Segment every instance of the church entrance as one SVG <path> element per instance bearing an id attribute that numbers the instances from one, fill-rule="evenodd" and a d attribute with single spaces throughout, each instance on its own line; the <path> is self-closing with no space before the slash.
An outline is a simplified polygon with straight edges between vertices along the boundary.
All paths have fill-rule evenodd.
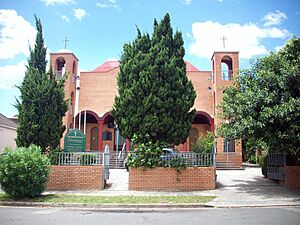
<path id="1" fill-rule="evenodd" d="M 98 146 L 98 134 L 99 130 L 98 127 L 93 127 L 91 130 L 90 146 L 90 149 L 93 150 L 97 150 Z"/>

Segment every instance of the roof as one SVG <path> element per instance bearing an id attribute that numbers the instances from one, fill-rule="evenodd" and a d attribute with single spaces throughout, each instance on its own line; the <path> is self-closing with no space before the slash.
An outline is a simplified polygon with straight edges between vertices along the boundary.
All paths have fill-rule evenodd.
<path id="1" fill-rule="evenodd" d="M 197 68 L 188 61 L 185 61 L 186 65 L 186 71 L 189 72 L 199 72 L 199 69 Z"/>
<path id="2" fill-rule="evenodd" d="M 15 129 L 19 126 L 17 124 L 12 121 L 2 114 L 0 112 L 0 125 L 12 128 L 16 128 Z"/>
<path id="3" fill-rule="evenodd" d="M 105 62 L 92 71 L 90 72 L 107 72 L 111 71 L 111 70 L 116 68 L 119 67 L 120 64 L 119 61 L 107 61 Z M 186 65 L 186 71 L 189 72 L 197 72 L 200 70 L 197 68 L 189 62 L 187 61 L 185 61 Z"/>
<path id="4" fill-rule="evenodd" d="M 92 71 L 93 72 L 107 72 L 120 66 L 118 65 L 120 64 L 119 61 L 107 61 L 105 62 L 101 65 L 97 67 L 97 68 Z"/>

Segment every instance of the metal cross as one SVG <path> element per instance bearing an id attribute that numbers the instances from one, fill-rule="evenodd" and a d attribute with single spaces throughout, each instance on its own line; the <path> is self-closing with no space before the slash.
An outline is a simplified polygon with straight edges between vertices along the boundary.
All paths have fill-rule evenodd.
<path id="1" fill-rule="evenodd" d="M 223 40 L 223 48 L 225 48 L 225 40 L 227 40 L 227 37 L 226 39 L 224 34 L 223 37 L 220 39 Z"/>
<path id="2" fill-rule="evenodd" d="M 66 36 L 64 40 L 63 40 L 65 43 L 65 48 L 64 46 L 65 50 L 67 46 L 67 42 L 69 41 L 69 38 L 68 40 Z"/>

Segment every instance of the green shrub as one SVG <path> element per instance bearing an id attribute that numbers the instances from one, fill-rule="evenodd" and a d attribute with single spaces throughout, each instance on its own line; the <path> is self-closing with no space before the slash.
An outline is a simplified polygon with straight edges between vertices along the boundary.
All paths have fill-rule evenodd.
<path id="1" fill-rule="evenodd" d="M 213 133 L 209 132 L 208 131 L 205 135 L 201 133 L 196 143 L 191 146 L 192 151 L 196 153 L 212 153 L 214 144 L 215 142 L 215 138 Z"/>
<path id="2" fill-rule="evenodd" d="M 153 143 L 151 142 L 153 141 L 149 141 L 145 143 L 137 143 L 137 135 L 135 134 L 132 140 L 133 146 L 133 151 L 130 152 L 126 158 L 127 164 L 129 167 L 133 167 L 138 168 L 136 167 L 149 168 L 153 168 L 159 166 L 160 166 L 161 162 L 162 149 L 167 144 L 159 142 Z"/>
<path id="3" fill-rule="evenodd" d="M 41 155 L 41 148 L 34 145 L 32 145 L 27 148 L 21 147 L 15 150 L 9 149 L 5 149 L 3 153 L 0 156 L 0 183 L 4 191 L 14 199 L 18 199 L 27 197 L 32 198 L 40 195 L 44 191 L 50 168 L 50 160 L 45 156 Z"/>
<path id="4" fill-rule="evenodd" d="M 166 167 L 170 167 L 175 168 L 182 169 L 186 168 L 186 162 L 184 158 L 179 156 L 178 157 L 174 157 L 167 161 L 165 161 L 164 166 Z"/>
<path id="5" fill-rule="evenodd" d="M 80 164 L 83 165 L 91 165 L 96 164 L 97 160 L 97 154 L 93 153 L 89 153 L 85 154 L 81 154 L 79 160 Z"/>
<path id="6" fill-rule="evenodd" d="M 259 158 L 259 164 L 262 168 L 262 174 L 265 176 L 263 177 L 267 177 L 267 173 L 268 159 L 268 155 L 266 154 L 262 154 Z"/>

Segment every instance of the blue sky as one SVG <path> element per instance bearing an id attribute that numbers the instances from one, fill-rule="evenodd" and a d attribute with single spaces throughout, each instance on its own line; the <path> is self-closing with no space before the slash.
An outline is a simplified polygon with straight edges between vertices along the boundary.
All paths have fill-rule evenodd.
<path id="1" fill-rule="evenodd" d="M 224 50 L 236 50 L 240 52 L 240 68 L 249 67 L 249 58 L 263 56 L 269 52 L 278 50 L 293 33 L 299 38 L 300 30 L 300 1 L 295 0 L 203 0 L 58 0 L 0 0 L 0 113 L 10 117 L 17 113 L 13 106 L 15 102 L 15 96 L 19 95 L 18 90 L 13 86 L 20 84 L 23 78 L 28 55 L 28 43 L 34 44 L 35 30 L 34 13 L 41 19 L 44 31 L 44 37 L 49 51 L 54 52 L 65 47 L 63 40 L 66 36 L 70 40 L 67 46 L 79 59 L 79 67 L 81 71 L 90 71 L 108 59 L 120 59 L 123 44 L 133 40 L 136 36 L 136 25 L 144 32 L 152 33 L 154 18 L 161 19 L 168 12 L 171 17 L 171 22 L 174 30 L 178 30 L 182 32 L 185 44 L 186 54 L 185 58 L 201 70 L 211 70 L 210 58 L 213 51 Z M 224 49 L 221 40 L 223 34 L 227 38 Z"/>

